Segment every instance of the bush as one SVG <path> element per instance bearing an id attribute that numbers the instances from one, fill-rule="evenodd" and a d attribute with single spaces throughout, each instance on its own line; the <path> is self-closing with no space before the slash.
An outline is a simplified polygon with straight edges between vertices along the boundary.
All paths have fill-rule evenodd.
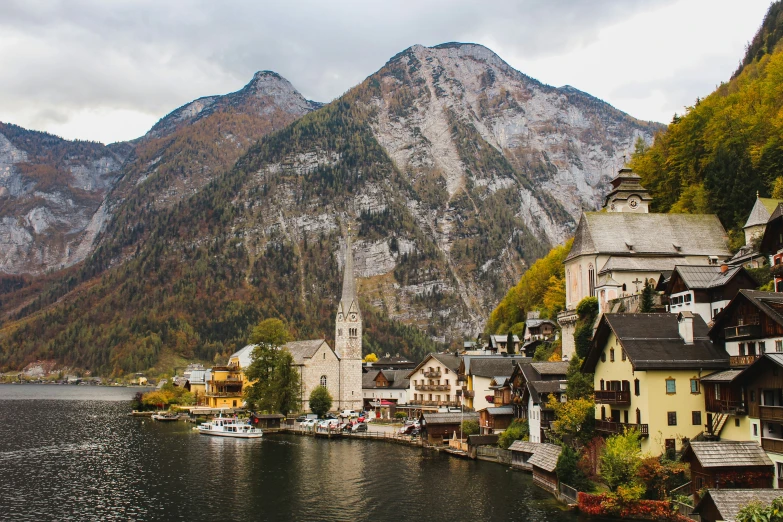
<path id="1" fill-rule="evenodd" d="M 516 440 L 529 440 L 529 425 L 527 420 L 523 419 L 516 419 L 506 430 L 499 435 L 498 445 L 505 450 Z"/>
<path id="2" fill-rule="evenodd" d="M 397 411 L 399 412 L 395 412 L 395 419 L 399 419 L 402 420 L 407 418 L 407 414 L 406 413 L 402 411 Z"/>
<path id="3" fill-rule="evenodd" d="M 611 490 L 616 492 L 619 486 L 627 487 L 635 484 L 639 481 L 637 473 L 641 465 L 640 433 L 635 430 L 628 430 L 623 434 L 616 435 L 607 439 L 601 458 L 601 475 Z"/>
<path id="4" fill-rule="evenodd" d="M 685 464 L 658 457 L 650 457 L 642 460 L 638 473 L 639 480 L 647 486 L 647 490 L 645 498 L 652 500 L 663 500 L 667 498 L 668 492 L 684 484 L 689 480 L 687 476 L 688 466 Z"/>
<path id="5" fill-rule="evenodd" d="M 467 421 L 463 421 L 461 425 L 462 433 L 464 437 L 471 435 L 478 434 L 480 430 L 479 423 L 476 421 L 469 420 Z"/>
<path id="6" fill-rule="evenodd" d="M 556 472 L 559 481 L 563 482 L 575 488 L 580 491 L 589 491 L 593 489 L 593 484 L 587 478 L 578 465 L 580 457 L 574 449 L 567 445 L 563 447 L 557 463 Z"/>

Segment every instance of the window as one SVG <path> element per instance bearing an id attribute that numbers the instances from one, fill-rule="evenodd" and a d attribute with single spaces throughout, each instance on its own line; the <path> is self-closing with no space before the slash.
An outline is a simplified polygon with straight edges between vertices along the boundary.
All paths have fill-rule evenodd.
<path id="1" fill-rule="evenodd" d="M 326 387 L 327 385 L 327 377 L 324 375 L 323 374 L 320 378 L 320 386 Z"/>
<path id="2" fill-rule="evenodd" d="M 324 356 L 322 358 L 325 360 L 326 353 L 324 351 L 322 355 Z"/>
<path id="3" fill-rule="evenodd" d="M 753 436 L 758 436 L 758 425 L 754 423 L 753 426 Z"/>
<path id="4" fill-rule="evenodd" d="M 700 426 L 702 422 L 701 411 L 692 411 L 692 424 L 695 426 Z"/>
<path id="5" fill-rule="evenodd" d="M 447 378 L 445 381 L 445 385 L 449 386 L 447 385 L 449 385 L 449 381 Z"/>
<path id="6" fill-rule="evenodd" d="M 692 299 L 692 298 L 691 294 L 685 294 L 684 299 L 685 303 L 691 303 Z"/>
<path id="7" fill-rule="evenodd" d="M 600 382 L 600 390 L 605 390 L 605 383 L 604 379 L 601 379 Z"/>
<path id="8" fill-rule="evenodd" d="M 783 352 L 783 340 L 776 340 L 775 343 L 775 351 L 778 352 Z"/>
<path id="9" fill-rule="evenodd" d="M 444 373 L 447 374 L 449 373 L 449 369 L 448 368 L 444 368 Z"/>
<path id="10" fill-rule="evenodd" d="M 715 389 L 715 398 L 716 400 L 720 400 L 721 396 L 720 387 L 720 385 L 716 383 L 717 384 L 713 384 L 713 385 Z"/>
<path id="11" fill-rule="evenodd" d="M 676 384 L 675 379 L 671 378 L 667 378 L 665 382 L 666 382 L 666 393 L 669 394 L 675 394 L 676 392 Z"/>
<path id="12" fill-rule="evenodd" d="M 756 355 L 756 343 L 754 342 L 750 342 L 747 344 L 748 348 L 748 355 Z"/>
<path id="13" fill-rule="evenodd" d="M 611 348 L 610 351 L 610 362 L 614 362 L 615 360 L 615 352 L 614 348 Z"/>
<path id="14" fill-rule="evenodd" d="M 760 354 L 765 354 L 766 352 L 766 345 L 765 341 L 761 341 L 758 343 L 759 353 Z"/>
<path id="15" fill-rule="evenodd" d="M 635 395 L 638 396 L 640 395 L 640 381 L 637 379 L 635 379 L 634 382 L 634 387 Z"/>
<path id="16" fill-rule="evenodd" d="M 735 423 L 735 427 L 740 427 L 740 418 L 737 417 L 734 419 Z"/>
<path id="17" fill-rule="evenodd" d="M 638 407 L 636 410 L 636 424 L 641 424 L 641 413 Z"/>
<path id="18" fill-rule="evenodd" d="M 740 356 L 744 356 L 746 352 L 745 345 L 745 343 L 739 343 L 739 354 Z"/>
<path id="19" fill-rule="evenodd" d="M 691 378 L 693 379 L 690 379 L 690 386 L 691 392 L 692 394 L 696 394 L 700 393 L 699 386 L 699 380 L 695 378 Z"/>
<path id="20" fill-rule="evenodd" d="M 626 361 L 627 358 L 626 353 L 622 347 L 621 350 L 621 357 L 622 361 Z"/>
<path id="21" fill-rule="evenodd" d="M 589 296 L 595 296 L 595 272 L 593 267 L 591 263 L 588 268 L 589 290 Z"/>
<path id="22" fill-rule="evenodd" d="M 750 402 L 755 402 L 755 391 L 750 391 Z"/>
<path id="23" fill-rule="evenodd" d="M 668 425 L 671 426 L 676 426 L 677 424 L 677 412 L 669 412 L 667 413 Z"/>
<path id="24" fill-rule="evenodd" d="M 603 352 L 601 354 L 601 360 L 602 362 L 606 362 L 606 354 L 607 353 Z"/>

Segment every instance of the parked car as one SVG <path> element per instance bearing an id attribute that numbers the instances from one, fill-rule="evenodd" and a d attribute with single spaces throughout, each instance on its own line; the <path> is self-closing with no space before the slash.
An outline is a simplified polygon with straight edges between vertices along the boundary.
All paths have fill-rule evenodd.
<path id="1" fill-rule="evenodd" d="M 416 421 L 408 421 L 408 423 L 407 423 L 399 429 L 399 433 L 402 434 L 410 434 L 414 429 L 418 430 L 419 428 L 419 423 Z"/>
<path id="2" fill-rule="evenodd" d="M 368 430 L 367 424 L 362 422 L 355 424 L 352 428 L 352 432 L 356 433 L 357 432 L 367 432 Z"/>
<path id="3" fill-rule="evenodd" d="M 318 419 L 307 418 L 301 425 L 303 428 L 308 429 L 313 429 L 318 421 L 316 420 Z"/>
<path id="4" fill-rule="evenodd" d="M 334 430 L 340 425 L 340 421 L 336 419 L 324 419 L 318 423 L 318 428 L 328 430 Z"/>
<path id="5" fill-rule="evenodd" d="M 344 410 L 340 413 L 340 417 L 347 418 L 355 418 L 359 417 L 359 413 L 353 410 Z"/>
<path id="6" fill-rule="evenodd" d="M 296 418 L 296 422 L 301 423 L 305 422 L 306 421 L 308 417 L 305 415 L 300 415 L 300 416 Z"/>
<path id="7" fill-rule="evenodd" d="M 352 429 L 353 426 L 350 422 L 341 423 L 339 427 L 341 431 L 350 432 Z"/>
<path id="8" fill-rule="evenodd" d="M 335 414 L 331 413 L 328 413 L 323 416 L 324 419 L 338 419 L 338 418 Z"/>

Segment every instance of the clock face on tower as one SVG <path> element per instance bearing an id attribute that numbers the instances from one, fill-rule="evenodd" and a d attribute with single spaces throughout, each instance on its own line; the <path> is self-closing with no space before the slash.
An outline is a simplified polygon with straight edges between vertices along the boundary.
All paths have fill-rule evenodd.
<path id="1" fill-rule="evenodd" d="M 356 319 L 356 314 L 352 313 L 351 315 L 350 313 L 350 319 L 351 321 L 355 321 Z"/>
<path id="2" fill-rule="evenodd" d="M 631 209 L 637 209 L 639 205 L 640 201 L 638 197 L 634 196 L 633 196 L 628 199 L 628 204 Z"/>

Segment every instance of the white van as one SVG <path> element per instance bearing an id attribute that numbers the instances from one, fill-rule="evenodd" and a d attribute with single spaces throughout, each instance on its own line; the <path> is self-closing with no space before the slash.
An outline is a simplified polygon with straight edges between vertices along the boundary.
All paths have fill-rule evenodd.
<path id="1" fill-rule="evenodd" d="M 342 410 L 341 414 L 340 412 L 340 417 L 347 418 L 358 418 L 359 416 L 358 412 L 357 412 L 353 410 Z"/>

